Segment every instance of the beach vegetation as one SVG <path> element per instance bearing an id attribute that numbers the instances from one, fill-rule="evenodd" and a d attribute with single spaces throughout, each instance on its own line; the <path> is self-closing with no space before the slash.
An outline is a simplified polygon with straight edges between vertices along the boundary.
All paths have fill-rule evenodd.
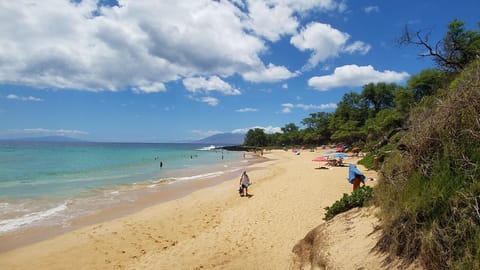
<path id="1" fill-rule="evenodd" d="M 368 152 L 362 159 L 358 161 L 358 164 L 362 165 L 367 169 L 372 170 L 370 169 L 374 169 L 374 159 L 375 153 L 371 152 Z"/>
<path id="2" fill-rule="evenodd" d="M 404 146 L 399 149 L 394 149 L 384 162 L 382 169 L 383 176 L 375 190 L 375 202 L 381 209 L 383 234 L 377 246 L 382 251 L 388 252 L 393 256 L 400 256 L 409 261 L 418 260 L 428 269 L 480 269 L 480 166 L 480 80 L 480 60 L 476 60 L 453 81 L 448 89 L 435 89 L 435 95 L 424 98 L 420 104 L 412 110 L 409 120 L 409 129 L 396 144 Z"/>
<path id="3" fill-rule="evenodd" d="M 355 190 L 350 194 L 344 193 L 342 198 L 334 203 L 329 207 L 325 208 L 326 212 L 323 219 L 327 221 L 333 218 L 337 215 L 344 212 L 357 207 L 362 207 L 368 204 L 368 203 L 373 196 L 373 189 L 368 186 L 361 186 Z"/>

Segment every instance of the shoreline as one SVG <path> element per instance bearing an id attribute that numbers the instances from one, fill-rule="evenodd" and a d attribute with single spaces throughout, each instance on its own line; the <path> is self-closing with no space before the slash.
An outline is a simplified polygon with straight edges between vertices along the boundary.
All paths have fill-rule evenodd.
<path id="1" fill-rule="evenodd" d="M 109 221 L 129 215 L 133 214 L 147 208 L 186 196 L 198 190 L 218 185 L 235 177 L 241 172 L 237 171 L 225 172 L 226 173 L 212 177 L 207 177 L 203 179 L 183 180 L 172 182 L 168 182 L 157 184 L 156 190 L 152 191 L 148 186 L 150 184 L 144 184 L 140 189 L 127 191 L 124 197 L 136 197 L 132 200 L 120 200 L 116 203 L 108 206 L 104 206 L 97 211 L 92 213 L 79 215 L 69 220 L 67 224 L 43 225 L 17 229 L 13 231 L 0 234 L 0 254 L 6 252 L 10 251 L 42 241 L 88 226 Z M 265 162 L 267 160 L 252 153 L 247 153 L 244 161 L 246 167 L 253 164 Z M 221 164 L 213 165 L 205 168 L 212 168 L 224 166 Z M 181 174 L 179 178 L 185 178 Z"/>
<path id="2" fill-rule="evenodd" d="M 292 248 L 310 230 L 323 222 L 324 208 L 342 197 L 342 193 L 351 193 L 352 185 L 346 181 L 347 167 L 334 167 L 327 170 L 317 170 L 318 164 L 311 159 L 322 154 L 318 151 L 312 152 L 302 151 L 299 156 L 279 149 L 263 154 L 269 160 L 256 164 L 248 164 L 247 172 L 254 183 L 248 192 L 255 196 L 248 198 L 241 198 L 237 193 L 238 181 L 237 177 L 212 186 L 196 190 L 186 196 L 157 204 L 122 217 L 84 227 L 56 236 L 52 238 L 0 254 L 0 268 L 31 269 L 61 269 L 67 266 L 77 269 L 218 269 L 288 269 L 292 259 Z M 365 172 L 367 177 L 374 176 L 374 172 Z M 356 163 L 356 159 L 346 161 Z"/>

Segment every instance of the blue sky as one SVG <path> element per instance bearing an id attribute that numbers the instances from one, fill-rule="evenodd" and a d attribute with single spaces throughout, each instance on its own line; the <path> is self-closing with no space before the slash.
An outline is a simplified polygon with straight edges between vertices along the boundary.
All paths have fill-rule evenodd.
<path id="1" fill-rule="evenodd" d="M 332 112 L 345 93 L 353 91 L 359 92 L 367 82 L 390 82 L 404 85 L 410 76 L 434 65 L 430 59 L 417 57 L 423 50 L 415 47 L 400 47 L 395 43 L 405 26 L 430 31 L 432 42 L 440 39 L 445 33 L 449 22 L 456 18 L 464 21 L 468 30 L 477 30 L 479 4 L 477 0 L 448 1 L 444 0 L 407 1 L 299 0 L 216 0 L 130 0 L 116 1 L 19 0 L 0 2 L 0 122 L 0 138 L 11 138 L 62 135 L 93 141 L 138 142 L 173 142 L 200 139 L 217 133 L 230 132 L 245 132 L 251 128 L 259 127 L 273 133 L 289 123 L 299 123 L 314 112 Z"/>

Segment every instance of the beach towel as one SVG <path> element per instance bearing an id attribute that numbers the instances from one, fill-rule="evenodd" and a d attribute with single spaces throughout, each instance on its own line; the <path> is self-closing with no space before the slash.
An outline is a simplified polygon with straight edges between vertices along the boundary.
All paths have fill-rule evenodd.
<path id="1" fill-rule="evenodd" d="M 364 175 L 354 164 L 350 164 L 349 167 L 349 172 L 348 181 L 350 184 L 354 180 L 356 176 L 360 176 L 362 180 L 363 181 L 364 181 L 366 177 Z"/>

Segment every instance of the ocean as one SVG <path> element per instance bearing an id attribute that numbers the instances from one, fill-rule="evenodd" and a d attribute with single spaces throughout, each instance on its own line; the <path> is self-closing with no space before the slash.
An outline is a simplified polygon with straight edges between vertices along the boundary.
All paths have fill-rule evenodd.
<path id="1" fill-rule="evenodd" d="M 213 146 L 200 144 L 110 143 L 98 143 L 76 142 L 71 143 L 3 141 L 0 145 L 0 235 L 32 228 L 50 226 L 54 225 L 68 227 L 74 218 L 92 215 L 116 205 L 133 203 L 146 194 L 154 195 L 175 184 L 204 181 L 210 179 L 230 179 L 239 175 L 249 162 L 242 152 L 234 152 L 217 149 Z"/>

